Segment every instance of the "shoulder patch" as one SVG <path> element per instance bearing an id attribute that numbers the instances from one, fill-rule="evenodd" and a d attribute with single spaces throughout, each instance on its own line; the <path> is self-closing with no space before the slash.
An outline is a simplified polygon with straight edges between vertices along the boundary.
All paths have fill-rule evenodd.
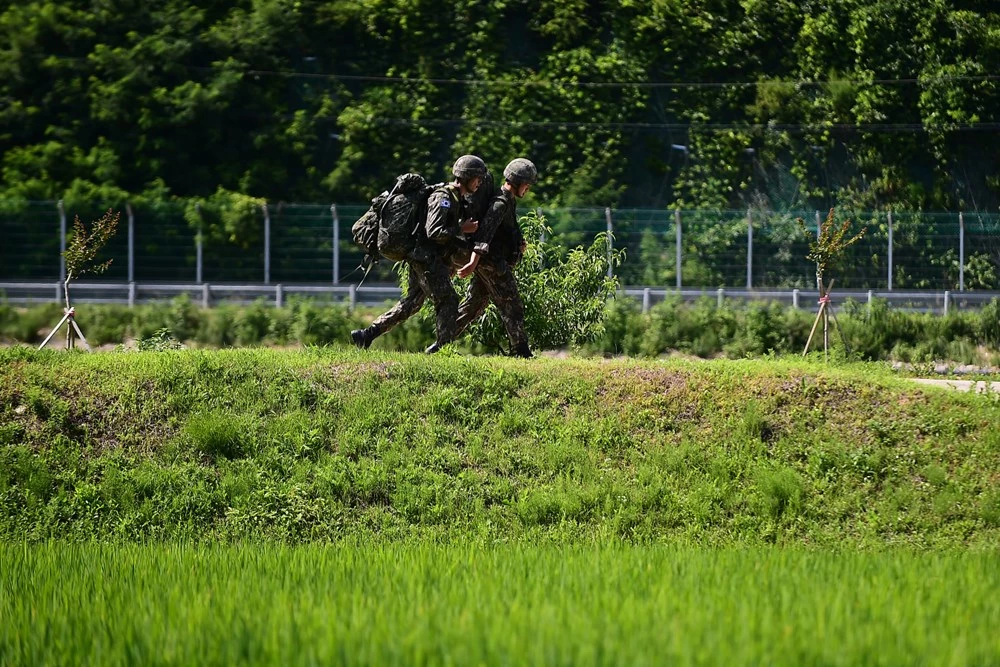
<path id="1" fill-rule="evenodd" d="M 443 208 L 450 208 L 451 204 L 450 199 L 446 198 L 443 198 L 440 203 L 440 207 Z"/>

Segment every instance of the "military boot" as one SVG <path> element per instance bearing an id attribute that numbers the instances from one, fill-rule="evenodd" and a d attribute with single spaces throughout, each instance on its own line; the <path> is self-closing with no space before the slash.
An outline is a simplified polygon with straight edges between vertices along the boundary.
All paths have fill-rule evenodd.
<path id="1" fill-rule="evenodd" d="M 511 356 L 519 357 L 524 358 L 532 358 L 533 355 L 529 347 L 527 342 L 523 342 L 514 347 L 511 352 Z"/>
<path id="2" fill-rule="evenodd" d="M 351 333 L 351 338 L 354 345 L 361 349 L 368 349 L 378 334 L 374 327 L 368 327 L 364 329 L 352 330 Z"/>

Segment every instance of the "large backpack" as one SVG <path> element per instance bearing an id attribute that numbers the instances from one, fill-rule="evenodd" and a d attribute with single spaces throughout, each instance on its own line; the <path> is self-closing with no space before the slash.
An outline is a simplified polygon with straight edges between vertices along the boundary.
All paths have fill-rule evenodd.
<path id="1" fill-rule="evenodd" d="M 352 226 L 352 235 L 356 243 L 365 249 L 371 260 L 377 261 L 379 256 L 395 261 L 406 259 L 420 240 L 423 230 L 423 220 L 426 214 L 426 201 L 434 186 L 428 186 L 420 174 L 408 173 L 398 177 L 392 189 L 384 192 L 372 200 L 371 208 Z"/>

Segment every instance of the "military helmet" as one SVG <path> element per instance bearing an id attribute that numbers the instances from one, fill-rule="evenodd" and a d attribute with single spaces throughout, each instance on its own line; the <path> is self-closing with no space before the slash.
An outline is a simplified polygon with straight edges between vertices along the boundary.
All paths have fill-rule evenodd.
<path id="1" fill-rule="evenodd" d="M 530 160 L 523 158 L 516 158 L 509 163 L 504 170 L 504 178 L 513 185 L 530 184 L 534 184 L 537 180 L 537 170 L 534 164 Z"/>
<path id="2" fill-rule="evenodd" d="M 467 179 L 477 177 L 484 178 L 487 171 L 487 167 L 484 161 L 476 155 L 463 155 L 456 160 L 453 167 L 452 172 L 455 177 L 462 179 Z"/>

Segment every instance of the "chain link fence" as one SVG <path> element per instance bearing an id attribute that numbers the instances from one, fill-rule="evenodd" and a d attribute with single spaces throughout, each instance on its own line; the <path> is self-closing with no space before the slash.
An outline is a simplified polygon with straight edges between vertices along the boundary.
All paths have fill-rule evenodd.
<path id="1" fill-rule="evenodd" d="M 615 270 L 623 285 L 666 288 L 815 289 L 815 270 L 805 256 L 824 216 L 816 211 L 777 212 L 758 210 L 730 211 L 585 208 L 541 209 L 555 243 L 568 247 L 591 243 L 598 235 L 610 233 L 614 247 L 626 251 L 625 261 Z M 238 241 L 204 233 L 190 223 L 181 204 L 159 204 L 149 207 L 125 206 L 118 232 L 101 255 L 114 261 L 102 280 L 121 282 L 295 284 L 346 284 L 359 282 L 362 251 L 351 241 L 351 226 L 368 205 L 280 204 L 261 207 L 250 227 L 254 232 Z M 974 213 L 853 212 L 852 232 L 865 227 L 865 237 L 850 249 L 842 265 L 836 269 L 837 288 L 859 290 L 995 290 L 1000 288 L 1000 215 Z M 88 225 L 108 209 L 99 205 L 65 207 L 59 202 L 0 202 L 0 281 L 53 281 L 65 277 L 61 254 L 76 215 Z M 367 282 L 395 282 L 392 262 L 381 261 Z"/>

